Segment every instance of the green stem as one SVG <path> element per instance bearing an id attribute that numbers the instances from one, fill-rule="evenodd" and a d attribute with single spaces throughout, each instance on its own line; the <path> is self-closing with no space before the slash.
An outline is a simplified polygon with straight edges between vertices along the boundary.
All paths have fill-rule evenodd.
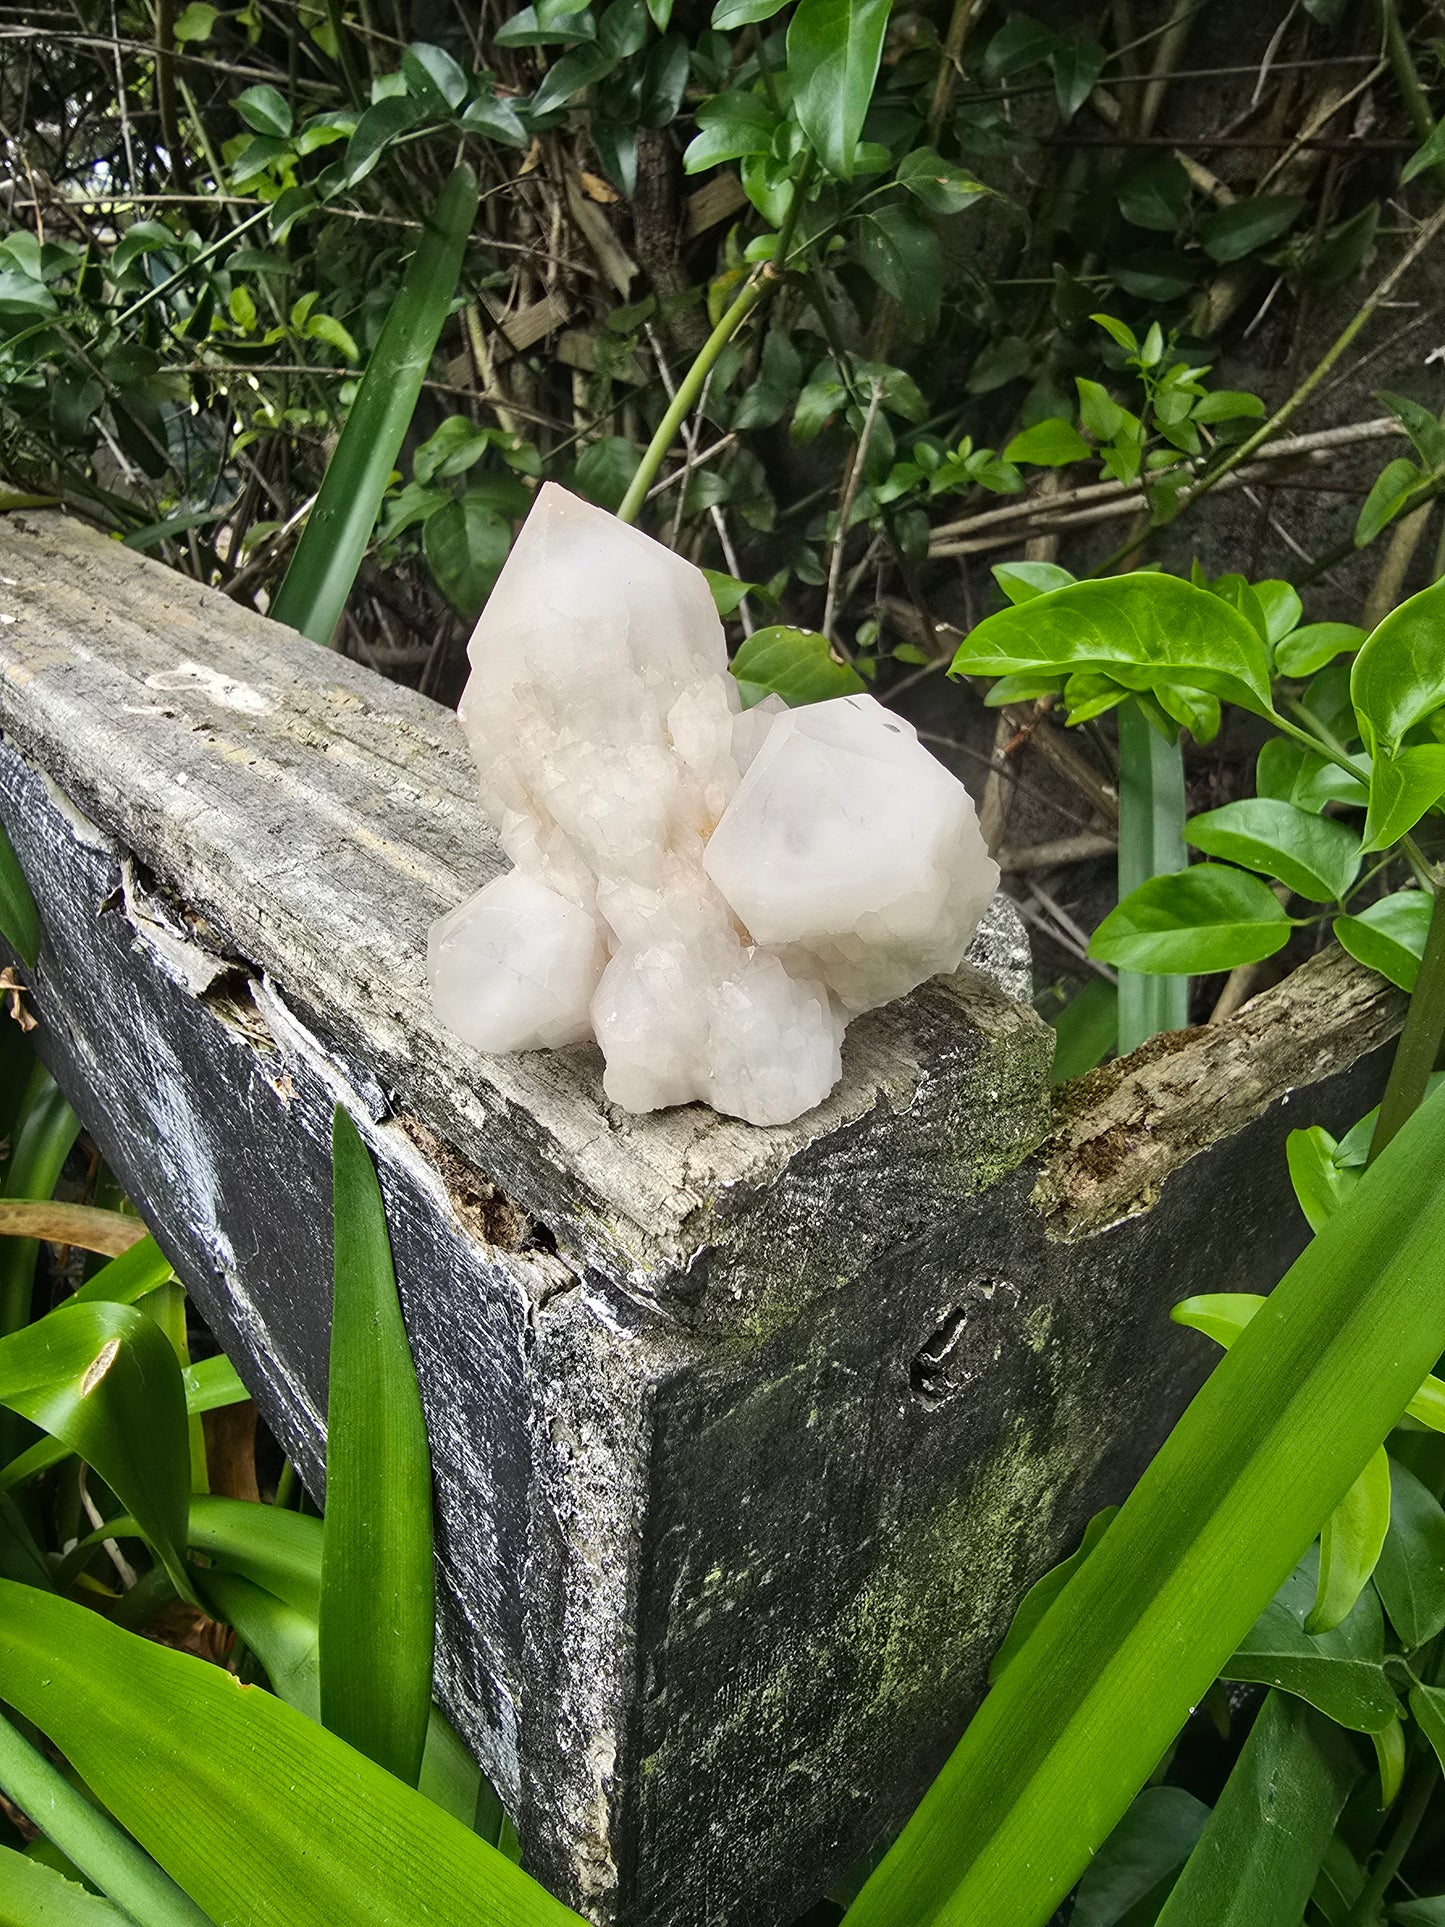
<path id="1" fill-rule="evenodd" d="M 1186 808 L 1182 748 L 1168 743 L 1150 723 L 1137 702 L 1130 699 L 1119 708 L 1120 779 L 1119 786 L 1118 885 L 1120 901 L 1151 877 L 1183 869 L 1188 859 L 1182 835 Z M 1138 973 L 1120 969 L 1118 993 L 1118 1048 L 1121 1056 L 1161 1031 L 1183 1028 L 1188 1022 L 1189 978 Z"/>
<path id="2" fill-rule="evenodd" d="M 0 1787 L 53 1844 L 101 1891 L 145 1927 L 213 1927 L 210 1920 L 141 1849 L 61 1774 L 4 1716 L 0 1714 Z"/>
<path id="3" fill-rule="evenodd" d="M 1422 961 L 1380 1109 L 1369 1153 L 1372 1162 L 1392 1139 L 1422 1101 L 1445 1039 L 1445 889 L 1437 887 Z"/>
<path id="4" fill-rule="evenodd" d="M 671 402 L 650 441 L 618 511 L 618 520 L 634 523 L 670 449 L 720 355 L 749 315 L 772 294 L 784 276 L 811 173 L 811 160 L 799 170 L 771 261 L 746 282 L 713 330 L 679 384 Z"/>
<path id="5" fill-rule="evenodd" d="M 1379 1919 L 1380 1904 L 1411 1846 L 1438 1784 L 1438 1777 L 1431 1761 L 1429 1769 L 1418 1772 L 1400 1806 L 1390 1838 L 1346 1919 L 1346 1927 L 1365 1927 Z"/>

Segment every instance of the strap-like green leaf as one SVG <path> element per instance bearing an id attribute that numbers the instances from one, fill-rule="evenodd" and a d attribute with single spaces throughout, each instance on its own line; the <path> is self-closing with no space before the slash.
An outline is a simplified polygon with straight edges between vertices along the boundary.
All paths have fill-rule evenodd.
<path id="1" fill-rule="evenodd" d="M 132 1917 L 50 1868 L 8 1848 L 0 1847 L 0 1927 L 135 1927 Z"/>
<path id="2" fill-rule="evenodd" d="M 37 1065 L 19 1121 L 2 1194 L 7 1198 L 49 1198 L 80 1129 L 79 1119 L 48 1072 Z M 38 1245 L 34 1239 L 18 1238 L 0 1241 L 0 1334 L 15 1331 L 28 1321 Z"/>
<path id="3" fill-rule="evenodd" d="M 430 1705 L 434 1638 L 434 1597 L 430 1458 L 420 1396 L 399 1303 L 381 1194 L 373 1164 L 349 1116 L 338 1106 L 333 1125 L 334 1285 L 328 1412 L 327 1477 L 320 1612 L 322 1716 L 326 1725 L 413 1786 L 420 1771 Z"/>
<path id="4" fill-rule="evenodd" d="M 1438 1093 L 1420 1108 L 1366 1173 L 1348 1206 L 1331 1220 L 1255 1314 L 1182 1418 L 1097 1546 L 988 1696 L 952 1758 L 849 1912 L 851 1927 L 922 1927 L 945 1919 L 1001 1927 L 1037 1927 L 1082 1872 L 1182 1724 L 1407 1406 L 1445 1345 L 1445 1300 L 1439 1290 L 1439 1252 L 1445 1242 L 1445 1102 Z"/>
<path id="5" fill-rule="evenodd" d="M 246 1687 L 216 1667 L 119 1630 L 86 1609 L 0 1580 L 0 1695 L 49 1736 L 118 1821 L 216 1921 L 244 1921 L 248 1927 L 453 1927 L 472 1922 L 501 1927 L 577 1927 L 577 1917 L 470 1831 L 341 1741 L 266 1692 Z"/>
<path id="6" fill-rule="evenodd" d="M 1306 1622 L 1307 1633 L 1317 1634 L 1338 1628 L 1351 1614 L 1379 1559 L 1389 1525 L 1391 1488 L 1389 1459 L 1383 1447 L 1377 1451 L 1322 1527 L 1318 1590 L 1314 1606 Z"/>

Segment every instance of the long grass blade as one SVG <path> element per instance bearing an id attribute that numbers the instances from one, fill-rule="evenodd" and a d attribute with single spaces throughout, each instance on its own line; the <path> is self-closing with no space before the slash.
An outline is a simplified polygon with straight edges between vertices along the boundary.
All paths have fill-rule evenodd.
<path id="1" fill-rule="evenodd" d="M 1079 1568 L 984 1702 L 953 1756 L 849 1912 L 850 1927 L 925 1927 L 935 1922 L 1041 1927 L 1116 1823 L 1187 1717 L 1406 1408 L 1445 1345 L 1445 1295 L 1440 1292 L 1440 1251 L 1445 1245 L 1445 1092 L 1436 1092 L 1408 1123 L 1234 1341 L 1090 1556 Z"/>
<path id="2" fill-rule="evenodd" d="M 429 1450 L 421 1401 L 399 1303 L 381 1194 L 374 1167 L 350 1117 L 338 1106 L 333 1124 L 334 1284 L 328 1405 L 327 1476 L 320 1611 L 321 1705 L 325 1725 L 414 1787 L 420 1771 L 431 1699 L 435 1611 Z"/>
<path id="3" fill-rule="evenodd" d="M 0 1927 L 134 1927 L 134 1917 L 123 1913 L 103 1898 L 11 1848 L 0 1846 Z"/>
<path id="4" fill-rule="evenodd" d="M 374 348 L 317 497 L 270 613 L 317 642 L 329 643 L 344 610 L 455 291 L 479 196 L 472 169 L 461 165 L 444 185 Z"/>
<path id="5" fill-rule="evenodd" d="M 1183 838 L 1186 807 L 1182 746 L 1168 743 L 1148 721 L 1138 703 L 1130 699 L 1118 709 L 1120 766 L 1118 855 L 1118 892 L 1120 900 L 1150 878 L 1184 869 L 1188 860 Z M 1189 978 L 1151 975 L 1121 969 L 1118 974 L 1118 1049 L 1122 1055 L 1158 1033 L 1187 1026 Z"/>
<path id="6" fill-rule="evenodd" d="M 577 1927 L 578 1917 L 465 1827 L 332 1735 L 263 1690 L 247 1689 L 215 1666 L 123 1632 L 81 1606 L 0 1580 L 0 1695 L 55 1742 L 113 1816 L 215 1920 L 259 1927 L 451 1927 Z"/>
<path id="7" fill-rule="evenodd" d="M 75 1787 L 0 1714 L 0 1788 L 74 1865 L 142 1927 L 213 1927 L 208 1916 L 131 1840 Z M 8 1593 L 38 1599 L 46 1597 L 1 1581 Z M 8 1904 L 9 1895 L 0 1895 L 0 1911 Z M 14 1872 L 6 1862 L 5 1875 Z"/>
<path id="8" fill-rule="evenodd" d="M 49 1199 L 80 1129 L 80 1121 L 49 1073 L 37 1064 L 18 1126 L 2 1193 L 5 1200 Z M 29 1321 L 38 1245 L 37 1239 L 25 1237 L 0 1242 L 0 1336 L 17 1330 Z"/>

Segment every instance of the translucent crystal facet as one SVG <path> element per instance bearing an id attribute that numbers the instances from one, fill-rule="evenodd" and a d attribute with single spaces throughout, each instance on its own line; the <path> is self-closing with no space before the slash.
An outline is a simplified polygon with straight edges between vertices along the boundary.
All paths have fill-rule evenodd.
<path id="1" fill-rule="evenodd" d="M 604 1091 L 621 1108 L 641 1112 L 698 1099 L 759 1125 L 784 1123 L 820 1102 L 838 1080 L 847 1019 L 958 966 L 997 883 L 967 792 L 919 743 L 911 727 L 864 695 L 788 711 L 773 698 L 743 714 L 711 595 L 701 571 L 649 538 L 550 483 L 542 489 L 475 630 L 460 715 L 479 769 L 483 802 L 515 867 L 432 926 L 428 975 L 438 1015 L 461 1039 L 489 1053 L 568 1044 L 594 1035 L 606 1059 Z"/>

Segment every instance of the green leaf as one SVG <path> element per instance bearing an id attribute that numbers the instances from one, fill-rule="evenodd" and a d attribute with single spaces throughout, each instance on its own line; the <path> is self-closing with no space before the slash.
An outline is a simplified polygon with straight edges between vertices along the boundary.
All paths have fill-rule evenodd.
<path id="1" fill-rule="evenodd" d="M 1298 1927 L 1340 1814 L 1359 1775 L 1359 1767 L 1346 1742 L 1327 1722 L 1298 1702 L 1273 1693 L 1267 1697 L 1198 1844 L 1158 1917 L 1157 1927 Z"/>
<path id="2" fill-rule="evenodd" d="M 965 169 L 945 159 L 931 146 L 910 151 L 898 164 L 896 179 L 932 212 L 944 216 L 957 214 L 993 192 Z"/>
<path id="3" fill-rule="evenodd" d="M 1186 1720 L 1399 1416 L 1445 1345 L 1445 1298 L 1439 1290 L 1438 1254 L 1445 1237 L 1445 1093 L 1438 1092 L 1416 1111 L 1365 1173 L 1352 1201 L 1309 1246 L 1253 1317 L 1160 1448 L 1101 1541 L 979 1708 L 954 1754 L 850 1909 L 849 1927 L 906 1927 L 941 1918 L 1000 1927 L 1036 1927 L 1062 1900 Z M 1312 1642 L 1298 1625 L 1298 1640 L 1349 1657 L 1362 1642 L 1353 1622 L 1374 1595 L 1367 1592 L 1347 1626 Z M 1388 1725 L 1393 1697 L 1377 1663 L 1366 1695 L 1370 1719 Z"/>
<path id="4" fill-rule="evenodd" d="M 1406 185 L 1424 171 L 1445 164 L 1445 122 L 1436 125 L 1423 143 L 1405 162 L 1400 175 L 1400 185 Z"/>
<path id="5" fill-rule="evenodd" d="M 391 142 L 417 125 L 424 115 L 421 105 L 406 95 L 385 97 L 365 110 L 348 142 L 344 164 L 346 186 L 355 186 L 372 172 Z"/>
<path id="6" fill-rule="evenodd" d="M 1138 354 L 1140 345 L 1134 331 L 1125 323 L 1104 313 L 1094 313 L 1089 318 L 1106 331 L 1115 342 L 1129 354 Z"/>
<path id="7" fill-rule="evenodd" d="M 1272 1686 L 1307 1701 L 1337 1723 L 1358 1732 L 1383 1732 L 1399 1714 L 1400 1707 L 1383 1669 L 1384 1645 L 1382 1614 L 1377 1595 L 1367 1587 L 1342 1625 L 1314 1635 L 1305 1630 L 1305 1621 L 1317 1593 L 1319 1567 L 1316 1550 L 1312 1547 L 1220 1671 L 1226 1679 Z"/>
<path id="8" fill-rule="evenodd" d="M 1011 604 L 1018 605 L 1032 600 L 1055 589 L 1070 585 L 1075 579 L 1068 570 L 1053 562 L 1025 562 L 994 565 L 992 572 L 996 581 Z"/>
<path id="9" fill-rule="evenodd" d="M 17 1806 L 43 1826 L 47 1841 L 79 1872 L 123 1905 L 127 1927 L 138 1921 L 146 1927 L 211 1927 L 211 1923 L 145 1854 L 0 1713 L 0 1785 Z M 17 1917 L 8 1911 L 18 1893 L 27 1903 L 18 1916 L 21 1927 L 69 1927 L 72 1918 L 99 1926 L 104 1914 L 69 1915 L 61 1910 L 68 1896 L 57 1897 L 56 1889 L 41 1903 L 34 1880 L 12 1868 L 8 1856 L 0 1866 L 0 1916 L 8 1924 Z M 27 1859 L 20 1864 L 38 1874 L 53 1872 Z M 19 1590 L 7 1581 L 11 1594 Z"/>
<path id="10" fill-rule="evenodd" d="M 384 1207 L 373 1163 L 349 1115 L 338 1105 L 333 1116 L 334 1275 L 327 1431 L 327 1482 L 319 1620 L 321 1709 L 325 1725 L 402 1780 L 415 1786 L 422 1760 L 430 1704 L 434 1641 L 434 1595 L 430 1457 L 421 1401 L 397 1293 Z"/>
<path id="11" fill-rule="evenodd" d="M 1138 691 L 1175 683 L 1211 692 L 1261 715 L 1271 715 L 1266 647 L 1247 620 L 1217 597 L 1169 575 L 1139 571 L 1126 576 L 1079 582 L 1035 599 L 1024 608 L 1000 611 L 977 625 L 961 643 L 951 673 L 999 676 L 1041 669 L 1103 673 Z"/>
<path id="12" fill-rule="evenodd" d="M 1252 585 L 1255 597 L 1264 618 L 1266 641 L 1277 644 L 1297 628 L 1302 612 L 1302 605 L 1298 593 L 1291 584 L 1280 580 L 1257 581 Z"/>
<path id="13" fill-rule="evenodd" d="M 1354 881 L 1360 862 L 1360 839 L 1343 824 L 1273 797 L 1239 800 L 1190 819 L 1185 828 L 1185 839 L 1193 848 L 1275 878 L 1306 900 L 1325 903 L 1342 899 Z"/>
<path id="14" fill-rule="evenodd" d="M 41 934 L 38 912 L 26 879 L 8 836 L 0 826 L 0 937 L 28 968 L 33 969 L 37 963 Z"/>
<path id="15" fill-rule="evenodd" d="M 580 92 L 606 76 L 615 65 L 617 56 L 601 45 L 579 47 L 564 54 L 550 66 L 529 103 L 529 111 L 534 118 L 557 112 L 565 107 Z"/>
<path id="16" fill-rule="evenodd" d="M 1436 1497 L 1401 1463 L 1391 1460 L 1391 1498 L 1389 1530 L 1373 1578 L 1390 1621 L 1407 1652 L 1423 1646 L 1445 1628 L 1445 1513 Z"/>
<path id="17" fill-rule="evenodd" d="M 1334 1631 L 1350 1616 L 1376 1567 L 1390 1522 L 1390 1464 L 1383 1446 L 1373 1457 L 1321 1529 L 1319 1577 L 1314 1605 L 1305 1623 L 1306 1633 L 1317 1634 Z"/>
<path id="18" fill-rule="evenodd" d="M 422 545 L 438 589 L 469 623 L 477 619 L 512 546 L 512 524 L 483 497 L 468 492 L 460 501 L 451 501 L 426 519 L 422 528 Z"/>
<path id="19" fill-rule="evenodd" d="M 1210 1809 L 1182 1788 L 1165 1785 L 1145 1788 L 1106 1840 L 1079 1885 L 1070 1917 L 1070 1927 L 1116 1927 L 1132 1918 L 1131 1909 L 1148 1898 L 1186 1860 L 1205 1828 Z"/>
<path id="20" fill-rule="evenodd" d="M 724 617 L 732 615 L 749 594 L 759 592 L 763 587 L 760 583 L 743 581 L 728 574 L 704 568 L 702 572 L 706 579 L 718 614 Z"/>
<path id="21" fill-rule="evenodd" d="M 1445 745 L 1413 745 L 1396 751 L 1377 750 L 1371 764 L 1368 811 L 1362 848 L 1367 852 L 1388 848 L 1416 826 L 1422 816 L 1445 797 Z"/>
<path id="22" fill-rule="evenodd" d="M 1019 13 L 1008 18 L 991 39 L 984 54 L 983 70 L 990 79 L 1002 78 L 1044 63 L 1061 41 L 1053 30 L 1031 16 Z"/>
<path id="23" fill-rule="evenodd" d="M 695 116 L 699 131 L 684 153 L 684 169 L 693 174 L 726 161 L 769 152 L 778 123 L 777 115 L 760 94 L 739 91 L 713 97 L 700 105 Z"/>
<path id="24" fill-rule="evenodd" d="M 872 205 L 861 217 L 858 228 L 859 260 L 876 283 L 903 306 L 905 324 L 916 337 L 926 336 L 936 328 L 939 313 L 942 279 L 941 253 L 936 232 L 929 222 L 901 202 Z"/>
<path id="25" fill-rule="evenodd" d="M 493 1920 L 517 1927 L 576 1927 L 577 1918 L 505 1858 L 409 1788 L 269 1694 L 243 1685 L 213 1665 L 121 1631 L 83 1607 L 0 1581 L 0 1694 L 54 1741 L 99 1800 L 214 1920 L 266 1927 L 407 1927 L 412 1923 Z"/>
<path id="26" fill-rule="evenodd" d="M 1396 750 L 1409 730 L 1445 703 L 1445 581 L 1441 581 L 1409 598 L 1383 619 L 1359 650 L 1350 677 L 1350 693 L 1365 745 L 1373 756 L 1381 749 Z"/>
<path id="27" fill-rule="evenodd" d="M 1422 479 L 1421 470 L 1406 458 L 1397 458 L 1386 465 L 1377 478 L 1360 510 L 1354 533 L 1355 547 L 1362 547 L 1373 541 L 1403 508 Z"/>
<path id="28" fill-rule="evenodd" d="M 1390 1909 L 1388 1917 L 1392 1927 L 1445 1927 L 1445 1894 L 1396 1903 Z"/>
<path id="29" fill-rule="evenodd" d="M 1283 195 L 1261 195 L 1218 208 L 1199 222 L 1200 239 L 1207 254 L 1216 262 L 1227 263 L 1239 260 L 1278 239 L 1293 226 L 1304 204 L 1298 197 Z"/>
<path id="30" fill-rule="evenodd" d="M 1111 442 L 1124 421 L 1125 411 L 1100 384 L 1085 378 L 1077 378 L 1076 385 L 1079 393 L 1081 418 L 1085 427 L 1101 442 Z"/>
<path id="31" fill-rule="evenodd" d="M 1408 397 L 1381 390 L 1376 397 L 1400 423 L 1408 435 L 1422 463 L 1430 470 L 1445 466 L 1445 427 L 1430 409 Z"/>
<path id="32" fill-rule="evenodd" d="M 1004 452 L 1004 460 L 1050 467 L 1057 467 L 1088 458 L 1094 453 L 1090 444 L 1066 421 L 1052 417 L 1025 429 L 1010 442 Z"/>
<path id="33" fill-rule="evenodd" d="M 787 62 L 795 114 L 825 170 L 837 178 L 852 179 L 856 150 L 877 77 L 891 0 L 799 0 L 787 31 Z"/>
<path id="34" fill-rule="evenodd" d="M 575 480 L 579 491 L 597 504 L 614 511 L 619 507 L 638 468 L 640 457 L 634 445 L 622 437 L 610 436 L 588 444 L 578 457 Z"/>
<path id="35" fill-rule="evenodd" d="M 1054 76 L 1056 98 L 1062 120 L 1066 125 L 1088 99 L 1099 79 L 1108 58 L 1104 48 L 1096 43 L 1082 42 L 1064 42 L 1055 46 L 1049 56 L 1049 65 Z"/>
<path id="36" fill-rule="evenodd" d="M 134 1927 L 133 1917 L 48 1867 L 38 1863 L 7 1847 L 0 1851 L 0 1927 Z"/>
<path id="37" fill-rule="evenodd" d="M 460 117 L 459 125 L 464 131 L 520 148 L 526 148 L 530 142 L 530 137 L 513 104 L 503 96 L 483 94 L 469 102 Z"/>
<path id="38" fill-rule="evenodd" d="M 447 418 L 417 449 L 413 458 L 412 471 L 415 482 L 423 486 L 464 473 L 486 454 L 494 440 L 494 432 L 479 426 L 464 416 L 456 415 Z"/>
<path id="39" fill-rule="evenodd" d="M 1366 632 L 1353 624 L 1327 622 L 1306 625 L 1295 630 L 1278 642 L 1275 653 L 1276 668 L 1281 675 L 1302 679 L 1309 677 L 1344 653 L 1357 651 L 1366 638 Z"/>
<path id="40" fill-rule="evenodd" d="M 1224 1293 L 1200 1295 L 1180 1302 L 1170 1313 L 1173 1321 L 1197 1330 L 1227 1349 L 1257 1314 L 1267 1300 L 1257 1294 Z M 1406 1406 L 1406 1413 L 1422 1425 L 1445 1433 L 1445 1381 L 1429 1374 Z M 1366 1120 L 1372 1137 L 1377 1110 Z M 1366 1142 L 1358 1159 L 1362 1169 L 1365 1163 Z M 1342 1161 L 1348 1139 L 1340 1145 Z"/>
<path id="41" fill-rule="evenodd" d="M 79 1130 L 79 1119 L 48 1072 L 38 1064 L 33 1072 L 12 1137 L 11 1153 L 0 1194 L 9 1199 L 45 1199 L 51 1196 Z M 0 1334 L 17 1331 L 29 1321 L 38 1245 L 34 1239 L 17 1238 L 0 1239 Z"/>
<path id="42" fill-rule="evenodd" d="M 200 0 L 191 0 L 174 21 L 173 32 L 175 41 L 180 44 L 203 42 L 209 39 L 219 15 L 219 9 Z"/>
<path id="43" fill-rule="evenodd" d="M 1173 235 L 1182 223 L 1188 203 L 1189 183 L 1183 167 L 1171 156 L 1155 156 L 1129 167 L 1122 176 L 1116 191 L 1117 204 L 1125 219 L 1137 227 Z M 1132 339 L 1119 341 L 1128 352 L 1137 352 L 1138 342 Z"/>
<path id="44" fill-rule="evenodd" d="M 278 89 L 268 84 L 260 84 L 245 89 L 235 100 L 237 113 L 254 132 L 284 140 L 289 138 L 293 130 L 293 117 L 290 105 Z"/>
<path id="45" fill-rule="evenodd" d="M 1409 1698 L 1410 1710 L 1437 1757 L 1437 1761 L 1445 1768 L 1445 1690 L 1416 1682 L 1410 1687 Z"/>
<path id="46" fill-rule="evenodd" d="M 1313 1126 L 1306 1129 L 1292 1131 L 1285 1142 L 1291 1182 L 1297 1201 L 1312 1231 L 1318 1232 L 1333 1214 L 1346 1203 L 1358 1179 L 1358 1171 L 1344 1169 L 1337 1160 L 1337 1142 L 1322 1127 Z"/>
<path id="47" fill-rule="evenodd" d="M 1146 715 L 1139 702 L 1126 702 L 1119 712 L 1119 824 L 1117 874 L 1118 893 L 1123 899 L 1158 876 L 1176 873 L 1187 861 L 1182 835 L 1187 804 L 1182 745 L 1167 739 Z M 1188 1025 L 1188 977 L 1175 974 L 1143 974 L 1127 968 L 1118 973 L 1118 1049 L 1123 1055 L 1157 1034 Z"/>
<path id="48" fill-rule="evenodd" d="M 1353 804 L 1362 809 L 1369 796 L 1363 781 L 1354 778 L 1344 769 L 1283 736 L 1272 736 L 1260 751 L 1254 770 L 1254 787 L 1261 796 L 1272 796 L 1284 804 L 1294 804 L 1301 809 L 1324 809 L 1325 804 Z"/>
<path id="49" fill-rule="evenodd" d="M 456 168 L 440 195 L 370 356 L 354 402 L 324 476 L 321 489 L 269 614 L 318 642 L 328 643 L 337 627 L 367 545 L 454 294 L 478 202 L 475 177 L 466 166 Z"/>
<path id="50" fill-rule="evenodd" d="M 189 1452 L 184 1395 L 175 1351 L 155 1321 L 129 1306 L 102 1301 L 63 1304 L 36 1323 L 0 1339 L 0 1402 L 41 1428 L 92 1465 L 138 1522 L 182 1597 L 194 1598 L 182 1556 L 189 1499 Z"/>
<path id="51" fill-rule="evenodd" d="M 1205 395 L 1190 409 L 1190 419 L 1197 423 L 1209 424 L 1236 419 L 1263 417 L 1265 410 L 1262 398 L 1246 392 L 1219 390 Z"/>
<path id="52" fill-rule="evenodd" d="M 759 629 L 746 639 L 729 666 L 744 690 L 745 700 L 751 703 L 770 693 L 778 695 L 792 707 L 865 692 L 867 686 L 850 666 L 833 658 L 827 638 L 818 633 L 776 625 Z"/>
<path id="53" fill-rule="evenodd" d="M 1088 948 L 1090 957 L 1135 971 L 1189 975 L 1227 970 L 1274 955 L 1288 940 L 1292 924 L 1273 892 L 1258 878 L 1225 866 L 1206 863 L 1172 875 L 1156 876 L 1130 893 L 1099 925 Z"/>
<path id="54" fill-rule="evenodd" d="M 1056 1041 L 1051 1083 L 1058 1085 L 1082 1075 L 1100 1063 L 1116 1046 L 1118 1027 L 1118 989 L 1102 977 L 1092 977 L 1051 1022 Z"/>
<path id="55" fill-rule="evenodd" d="M 715 31 L 727 32 L 741 26 L 759 23 L 774 17 L 788 4 L 788 0 L 717 0 L 712 13 L 711 24 Z"/>
<path id="56" fill-rule="evenodd" d="M 1422 890 L 1406 889 L 1381 898 L 1356 915 L 1344 915 L 1333 920 L 1334 935 L 1349 954 L 1365 966 L 1376 971 L 1406 992 L 1413 991 L 1423 957 L 1432 911 L 1432 898 Z"/>
<path id="57" fill-rule="evenodd" d="M 1091 1518 L 1076 1552 L 1041 1576 L 1023 1597 L 1013 1616 L 1007 1635 L 995 1653 L 989 1672 L 990 1685 L 996 1681 L 1020 1652 L 1048 1609 L 1095 1548 L 1118 1511 L 1118 1506 L 1103 1508 Z"/>
<path id="58" fill-rule="evenodd" d="M 459 109 L 467 97 L 469 86 L 467 74 L 444 48 L 424 42 L 417 42 L 407 47 L 402 58 L 402 69 L 410 92 L 430 113 L 440 115 Z"/>

